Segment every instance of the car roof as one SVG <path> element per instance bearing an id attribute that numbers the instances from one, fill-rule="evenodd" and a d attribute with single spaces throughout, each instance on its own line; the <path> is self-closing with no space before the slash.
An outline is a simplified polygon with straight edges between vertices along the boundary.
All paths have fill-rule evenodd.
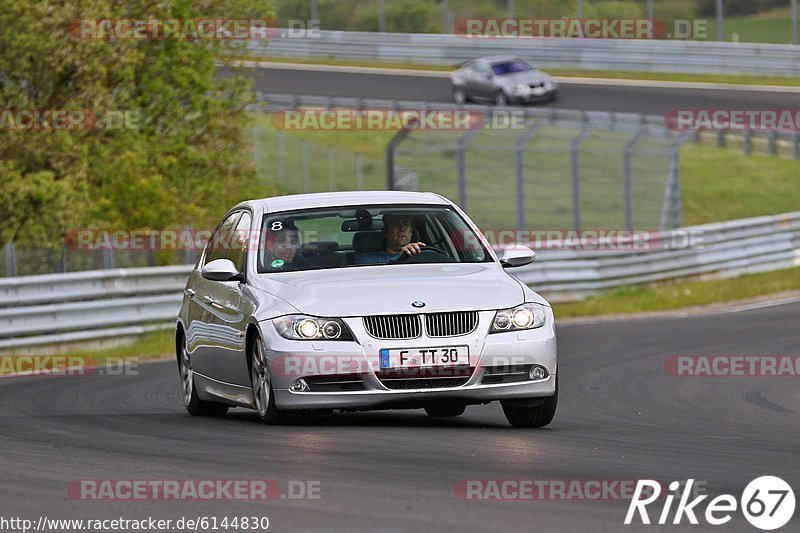
<path id="1" fill-rule="evenodd" d="M 261 207 L 264 212 L 276 212 L 301 209 L 344 206 L 363 205 L 421 204 L 442 205 L 449 205 L 448 201 L 440 195 L 429 192 L 391 191 L 361 191 L 333 192 L 289 195 L 246 201 L 237 205 L 234 209 L 245 207 Z"/>
<path id="2" fill-rule="evenodd" d="M 517 60 L 521 60 L 521 58 L 515 56 L 507 55 L 498 55 L 494 56 L 491 56 L 479 58 L 481 60 L 486 61 L 492 64 L 497 63 L 504 62 L 508 62 Z"/>

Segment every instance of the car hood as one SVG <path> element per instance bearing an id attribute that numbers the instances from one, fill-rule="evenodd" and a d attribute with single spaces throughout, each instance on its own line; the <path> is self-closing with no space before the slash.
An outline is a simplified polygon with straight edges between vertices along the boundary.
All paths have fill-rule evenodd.
<path id="1" fill-rule="evenodd" d="M 521 284 L 493 263 L 479 264 L 447 264 L 383 265 L 283 273 L 276 275 L 261 274 L 252 282 L 256 287 L 282 299 L 303 313 L 318 316 L 339 317 L 416 312 L 429 312 L 472 309 L 480 310 L 509 308 L 523 303 L 525 297 Z M 425 302 L 425 307 L 416 308 L 411 305 L 416 301 Z"/>
<path id="2" fill-rule="evenodd" d="M 550 76 L 539 70 L 533 70 L 531 71 L 524 71 L 497 77 L 497 78 L 503 85 L 512 87 L 521 84 L 527 84 L 537 82 L 545 82 L 551 79 Z"/>

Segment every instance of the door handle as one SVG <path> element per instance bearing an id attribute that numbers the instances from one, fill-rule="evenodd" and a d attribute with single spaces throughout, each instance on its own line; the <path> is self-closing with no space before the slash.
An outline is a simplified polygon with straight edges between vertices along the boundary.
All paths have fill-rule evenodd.
<path id="1" fill-rule="evenodd" d="M 190 298 L 192 298 L 195 296 L 196 292 L 194 289 L 189 288 L 184 290 L 185 294 Z"/>
<path id="2" fill-rule="evenodd" d="M 216 304 L 212 296 L 208 295 L 204 295 L 203 297 L 203 301 L 207 304 L 212 305 Z"/>

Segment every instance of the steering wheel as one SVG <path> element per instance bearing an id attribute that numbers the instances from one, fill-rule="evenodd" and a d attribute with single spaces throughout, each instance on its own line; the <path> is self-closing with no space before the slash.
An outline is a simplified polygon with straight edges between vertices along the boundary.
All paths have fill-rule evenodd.
<path id="1" fill-rule="evenodd" d="M 421 252 L 418 254 L 409 255 L 411 254 L 402 253 L 400 257 L 395 261 L 400 262 L 404 262 L 408 261 L 411 257 L 418 257 L 426 253 L 434 253 L 443 256 L 447 258 L 448 262 L 452 262 L 453 260 L 446 252 L 439 248 L 433 245 L 428 245 L 421 248 Z M 429 262 L 424 260 L 418 262 Z"/>

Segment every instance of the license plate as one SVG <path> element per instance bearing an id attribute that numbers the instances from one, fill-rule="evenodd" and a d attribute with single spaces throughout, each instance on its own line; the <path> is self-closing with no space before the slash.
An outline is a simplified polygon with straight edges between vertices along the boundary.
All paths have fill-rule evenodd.
<path id="1" fill-rule="evenodd" d="M 542 95 L 545 93 L 545 89 L 541 87 L 537 87 L 532 90 L 532 94 L 538 96 Z"/>
<path id="2" fill-rule="evenodd" d="M 446 347 L 396 349 L 380 349 L 380 365 L 381 369 L 457 366 L 461 366 L 470 364 L 468 346 L 450 346 Z"/>

